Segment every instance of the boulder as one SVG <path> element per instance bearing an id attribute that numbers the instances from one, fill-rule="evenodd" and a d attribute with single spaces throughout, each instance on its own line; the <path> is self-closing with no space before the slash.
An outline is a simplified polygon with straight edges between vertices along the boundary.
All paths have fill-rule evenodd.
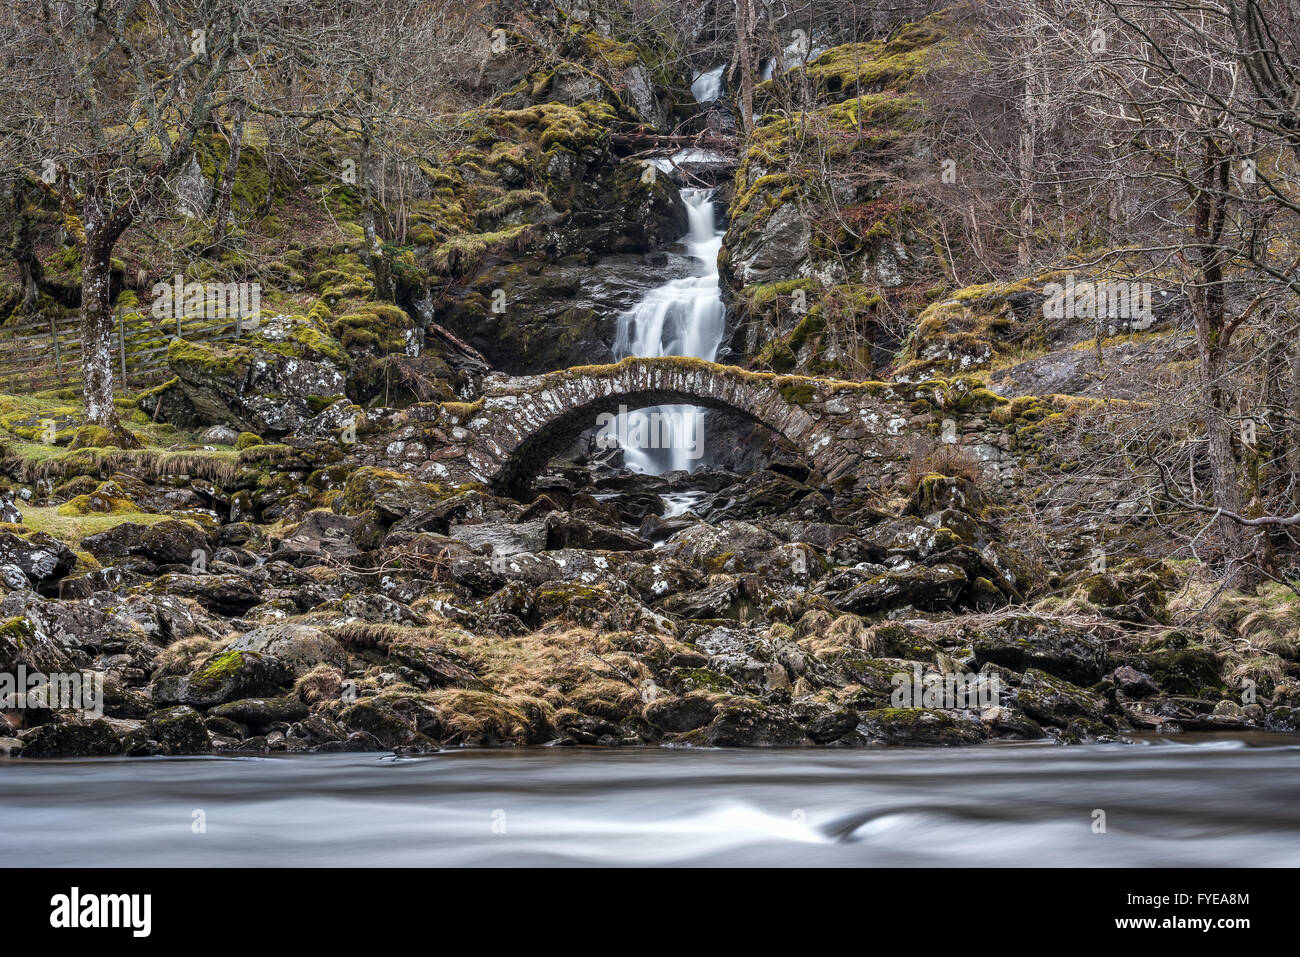
<path id="1" fill-rule="evenodd" d="M 341 669 L 347 667 L 347 653 L 337 641 L 321 629 L 308 625 L 293 623 L 275 623 L 259 627 L 241 636 L 226 646 L 226 652 L 251 652 L 273 657 L 285 667 L 293 679 L 299 677 L 321 664 L 330 665 Z"/>
<path id="2" fill-rule="evenodd" d="M 860 732 L 871 741 L 894 746 L 945 746 L 977 743 L 985 738 L 986 732 L 980 721 L 957 714 L 924 708 L 886 708 L 868 711 L 861 715 Z"/>
<path id="3" fill-rule="evenodd" d="M 232 701 L 213 707 L 208 713 L 208 726 L 211 727 L 212 719 L 223 719 L 256 728 L 277 722 L 293 723 L 307 718 L 309 713 L 308 706 L 295 696 L 290 695 L 273 698 L 249 698 Z"/>
<path id="4" fill-rule="evenodd" d="M 139 551 L 158 565 L 190 565 L 196 561 L 195 552 L 201 553 L 205 565 L 211 548 L 211 543 L 206 533 L 196 525 L 190 522 L 169 519 L 161 521 L 146 528 L 140 538 Z"/>
<path id="5" fill-rule="evenodd" d="M 713 747 L 796 747 L 809 745 L 810 741 L 796 719 L 783 707 L 763 704 L 753 699 L 737 698 L 719 706 L 715 717 L 707 726 L 695 733 Z"/>
<path id="6" fill-rule="evenodd" d="M 1100 680 L 1107 671 L 1107 655 L 1104 643 L 1098 638 L 1077 628 L 1054 621 L 1029 615 L 1007 617 L 970 638 L 976 669 L 990 662 L 1021 673 L 1028 668 L 1037 668 L 1077 684 L 1090 685 Z"/>
<path id="7" fill-rule="evenodd" d="M 26 758 L 59 758 L 109 756 L 122 753 L 122 734 L 110 723 L 102 718 L 86 722 L 73 722 L 42 725 L 22 734 L 22 756 Z"/>
<path id="8" fill-rule="evenodd" d="M 15 674 L 19 665 L 25 666 L 28 671 L 37 671 L 44 674 L 65 673 L 76 669 L 67 649 L 52 633 L 47 630 L 39 617 L 31 615 L 21 615 L 0 621 L 0 672 Z"/>
<path id="9" fill-rule="evenodd" d="M 1031 668 L 1026 671 L 1021 683 L 1014 696 L 1015 705 L 1031 718 L 1038 722 L 1064 728 L 1076 719 L 1084 719 L 1100 723 L 1104 718 L 1107 702 L 1102 696 L 1079 687 L 1064 679 L 1056 677 L 1042 670 Z"/>
<path id="10" fill-rule="evenodd" d="M 846 610 L 862 614 L 892 609 L 910 605 L 928 610 L 939 610 L 952 607 L 968 583 L 967 575 L 959 566 L 941 562 L 933 567 L 916 566 L 879 575 L 851 589 L 837 600 L 837 605 Z"/>
<path id="11" fill-rule="evenodd" d="M 44 533 L 38 532 L 25 537 L 9 532 L 0 532 L 0 565 L 13 566 L 22 571 L 30 583 L 38 587 L 50 585 L 68 574 L 76 566 L 76 556 L 67 545 Z"/>
<path id="12" fill-rule="evenodd" d="M 318 321 L 307 317 L 280 315 L 260 324 L 255 334 L 228 345 L 214 346 L 173 339 L 167 351 L 168 364 L 186 401 L 199 419 L 268 437 L 284 436 L 312 417 L 317 398 L 342 395 L 345 391 L 348 356 Z"/>
<path id="13" fill-rule="evenodd" d="M 166 676 L 155 679 L 150 688 L 151 698 L 162 705 L 181 704 L 204 708 L 239 699 L 274 695 L 289 681 L 289 672 L 277 659 L 251 651 L 226 649 L 187 676 Z"/>
<path id="14" fill-rule="evenodd" d="M 658 698 L 645 707 L 645 717 L 650 723 L 665 732 L 672 733 L 680 733 L 692 731 L 709 723 L 715 714 L 716 706 L 711 696 L 703 694 L 689 694 Z"/>
<path id="15" fill-rule="evenodd" d="M 145 730 L 149 738 L 160 743 L 167 754 L 178 755 L 207 753 L 212 750 L 208 730 L 199 714 L 192 707 L 179 706 L 154 711 L 145 722 Z"/>
<path id="16" fill-rule="evenodd" d="M 552 511 L 545 517 L 546 549 L 560 549 L 571 548 L 591 550 L 630 551 L 652 548 L 652 543 L 619 527 L 599 523 L 587 517 L 564 511 Z"/>
<path id="17" fill-rule="evenodd" d="M 173 573 L 160 576 L 151 584 L 145 587 L 153 591 L 195 600 L 209 611 L 220 615 L 231 616 L 243 614 L 262 600 L 259 591 L 247 578 L 233 574 L 194 575 Z"/>

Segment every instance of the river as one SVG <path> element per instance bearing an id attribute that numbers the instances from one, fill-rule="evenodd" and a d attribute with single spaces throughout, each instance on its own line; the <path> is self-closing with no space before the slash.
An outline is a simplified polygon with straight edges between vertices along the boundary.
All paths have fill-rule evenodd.
<path id="1" fill-rule="evenodd" d="M 1300 864 L 1300 738 L 1263 734 L 1232 738 L 1197 735 L 1124 744 L 1064 747 L 1032 743 L 928 750 L 805 751 L 524 749 L 452 751 L 416 758 L 369 755 L 10 761 L 0 771 L 0 854 L 11 865 L 50 866 L 598 865 L 1133 866 L 1275 866 Z M 1105 833 L 1097 832 L 1098 810 L 1105 812 Z"/>

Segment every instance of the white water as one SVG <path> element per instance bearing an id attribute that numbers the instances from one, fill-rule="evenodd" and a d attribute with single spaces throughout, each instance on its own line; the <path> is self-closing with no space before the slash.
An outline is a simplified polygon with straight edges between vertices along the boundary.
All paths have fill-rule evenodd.
<path id="1" fill-rule="evenodd" d="M 692 92 L 697 102 L 704 103 L 716 101 L 721 97 L 723 88 L 723 73 L 726 65 L 719 65 L 713 69 L 703 72 L 696 77 L 691 86 Z"/>
<path id="2" fill-rule="evenodd" d="M 372 754 L 327 754 L 272 758 L 171 758 L 0 761 L 0 860 L 81 868 L 105 866 L 551 866 L 566 865 L 1071 867 L 1294 866 L 1300 855 L 1300 749 L 1291 735 L 1252 736 L 1251 742 L 1187 735 L 1143 745 L 987 745 L 964 748 L 831 750 L 749 750 L 517 748 L 498 751 L 449 750 L 429 757 L 394 759 Z M 207 832 L 197 837 L 190 829 L 195 807 L 206 812 Z M 1095 808 L 1107 810 L 1107 834 L 1092 833 Z"/>
<path id="3" fill-rule="evenodd" d="M 725 311 L 720 294 L 717 260 L 723 235 L 715 223 L 711 189 L 687 189 L 680 192 L 688 210 L 689 231 L 684 240 L 688 255 L 696 261 L 697 275 L 668 282 L 648 292 L 638 304 L 620 316 L 613 348 L 616 359 L 628 357 L 691 356 L 714 361 L 725 330 Z M 662 406 L 626 413 L 626 421 L 619 423 L 619 435 L 644 437 L 624 446 L 624 462 L 629 471 L 657 474 L 673 470 L 694 470 L 704 449 L 703 412 L 694 406 Z"/>

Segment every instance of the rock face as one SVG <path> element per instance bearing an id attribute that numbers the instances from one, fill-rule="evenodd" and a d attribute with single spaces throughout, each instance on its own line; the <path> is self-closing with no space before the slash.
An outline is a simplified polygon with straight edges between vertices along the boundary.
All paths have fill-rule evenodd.
<path id="1" fill-rule="evenodd" d="M 217 349 L 173 339 L 167 357 L 181 396 L 198 420 L 222 424 L 261 436 L 282 436 L 314 416 L 313 400 L 344 395 L 348 358 L 322 325 L 308 318 L 279 316 L 260 324 L 256 335 L 236 346 Z"/>

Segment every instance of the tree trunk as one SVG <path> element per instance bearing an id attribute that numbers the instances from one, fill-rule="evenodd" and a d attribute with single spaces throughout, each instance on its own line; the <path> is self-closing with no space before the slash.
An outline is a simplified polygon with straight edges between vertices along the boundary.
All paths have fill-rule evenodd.
<path id="1" fill-rule="evenodd" d="M 736 13 L 735 18 L 738 64 L 738 96 L 743 130 L 747 138 L 752 134 L 754 125 L 753 108 L 754 70 L 753 58 L 754 14 L 752 7 L 752 0 L 736 0 Z"/>
<path id="2" fill-rule="evenodd" d="M 119 424 L 113 401 L 113 356 L 112 352 L 113 316 L 111 297 L 111 271 L 110 260 L 111 244 L 106 244 L 88 231 L 82 264 L 80 334 L 82 350 L 83 389 L 88 420 L 93 424 L 113 428 Z"/>
<path id="3" fill-rule="evenodd" d="M 1206 323 L 1197 321 L 1197 340 L 1205 402 L 1205 418 L 1213 499 L 1215 508 L 1239 514 L 1243 513 L 1237 458 L 1233 448 L 1233 431 L 1229 418 L 1230 400 L 1224 390 L 1227 356 Z M 1226 551 L 1224 578 L 1229 587 L 1250 588 L 1255 580 L 1249 560 L 1252 549 L 1249 535 L 1245 528 L 1231 518 L 1220 516 L 1216 523 Z"/>
<path id="4" fill-rule="evenodd" d="M 244 120 L 243 103 L 236 105 L 225 167 L 214 198 L 212 240 L 213 245 L 219 244 L 225 237 L 227 231 L 233 191 L 241 150 Z"/>
<path id="5" fill-rule="evenodd" d="M 394 297 L 391 276 L 381 243 L 378 236 L 377 211 L 373 172 L 373 151 L 369 135 L 363 134 L 361 141 L 361 148 L 359 176 L 362 193 L 362 207 L 365 259 L 374 276 L 376 298 L 385 301 L 392 301 Z"/>

